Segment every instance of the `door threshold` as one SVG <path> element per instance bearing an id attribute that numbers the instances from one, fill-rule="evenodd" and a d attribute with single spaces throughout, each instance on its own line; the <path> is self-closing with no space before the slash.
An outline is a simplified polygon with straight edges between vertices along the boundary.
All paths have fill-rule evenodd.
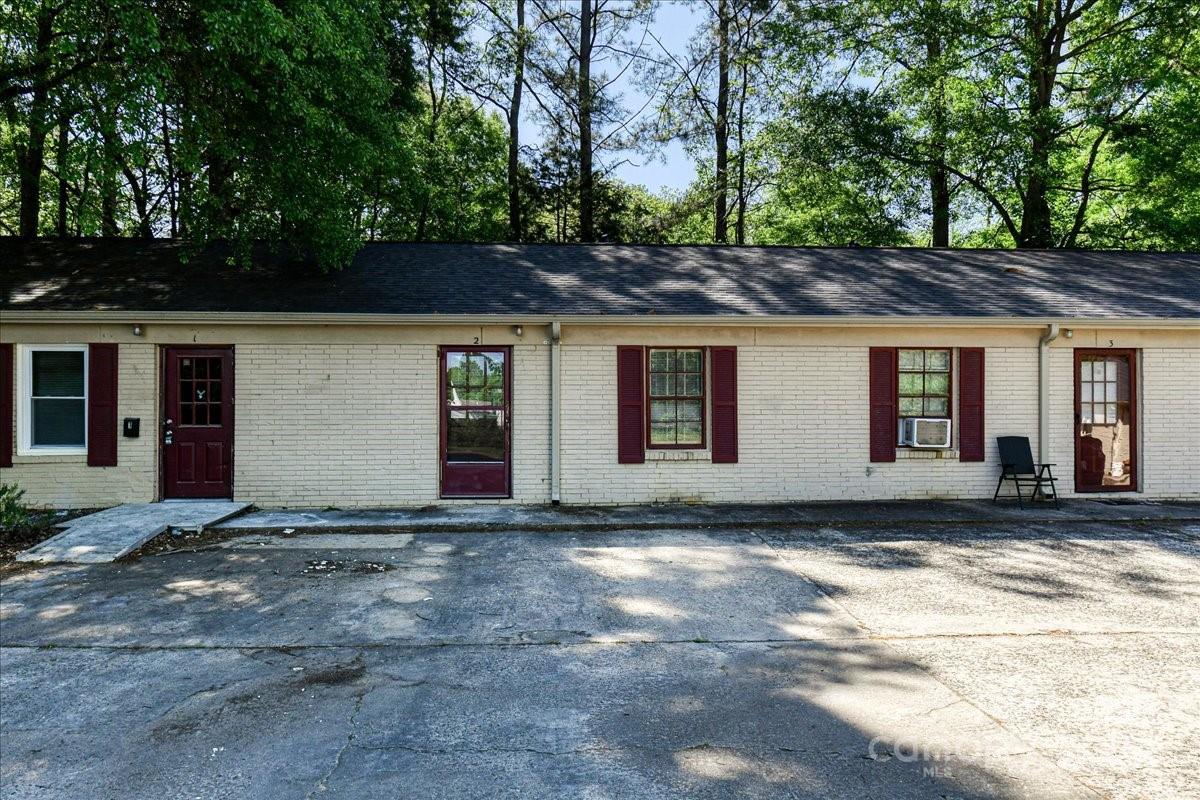
<path id="1" fill-rule="evenodd" d="M 222 496 L 218 497 L 177 498 L 162 498 L 157 502 L 164 503 L 177 503 L 200 502 L 232 502 L 235 500 L 230 496 Z"/>
<path id="2" fill-rule="evenodd" d="M 511 495 L 449 495 L 451 496 L 442 495 L 438 497 L 441 500 L 503 500 L 512 499 Z"/>

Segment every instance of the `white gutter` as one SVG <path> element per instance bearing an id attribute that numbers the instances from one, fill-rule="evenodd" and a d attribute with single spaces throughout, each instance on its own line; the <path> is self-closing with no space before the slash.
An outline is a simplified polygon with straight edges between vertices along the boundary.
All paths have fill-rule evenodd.
<path id="1" fill-rule="evenodd" d="M 550 437 L 550 465 L 551 503 L 556 505 L 560 503 L 561 493 L 561 322 L 554 321 L 549 324 L 550 358 Z"/>
<path id="2" fill-rule="evenodd" d="M 242 312 L 182 312 L 107 310 L 57 311 L 4 309 L 0 313 L 4 322 L 107 323 L 248 324 L 262 325 L 331 324 L 418 325 L 462 324 L 466 325 L 567 324 L 656 326 L 669 325 L 742 326 L 893 327 L 1044 327 L 1053 323 L 1076 327 L 1200 329 L 1200 316 L 1189 318 L 1020 317 L 984 316 L 943 317 L 937 316 L 823 315 L 664 315 L 646 314 L 624 315 L 498 314 L 390 314 L 356 313 Z"/>
<path id="3" fill-rule="evenodd" d="M 1049 445 L 1048 441 L 1049 433 L 1049 360 L 1048 345 L 1059 337 L 1060 327 L 1058 323 L 1051 323 L 1039 339 L 1038 350 L 1039 361 L 1038 396 L 1038 453 L 1037 458 L 1039 462 L 1049 462 Z"/>

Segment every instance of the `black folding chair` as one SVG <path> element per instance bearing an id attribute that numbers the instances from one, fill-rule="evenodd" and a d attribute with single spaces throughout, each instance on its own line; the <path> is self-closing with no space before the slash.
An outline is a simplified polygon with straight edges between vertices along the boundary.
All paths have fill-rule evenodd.
<path id="1" fill-rule="evenodd" d="M 1024 508 L 1023 486 L 1033 486 L 1030 501 L 1037 500 L 1039 496 L 1044 500 L 1052 498 L 1057 509 L 1059 505 L 1054 476 L 1053 477 L 1050 463 L 1034 464 L 1029 437 L 1006 436 L 997 438 L 1002 471 L 993 500 L 995 504 L 1005 480 L 1013 482 L 1016 489 L 1019 505 Z M 1050 489 L 1049 495 L 1044 489 L 1048 485 Z"/>

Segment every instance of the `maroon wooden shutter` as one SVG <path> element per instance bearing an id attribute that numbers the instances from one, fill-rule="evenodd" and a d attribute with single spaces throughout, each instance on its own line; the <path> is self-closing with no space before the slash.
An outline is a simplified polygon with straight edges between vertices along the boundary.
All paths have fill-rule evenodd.
<path id="1" fill-rule="evenodd" d="M 117 466 L 118 425 L 117 420 L 117 384 L 118 346 L 114 344 L 90 344 L 88 354 L 87 443 L 87 466 Z"/>
<path id="2" fill-rule="evenodd" d="M 897 425 L 897 348 L 870 348 L 869 362 L 870 406 L 869 424 L 870 430 L 870 462 L 894 462 L 896 455 Z"/>
<path id="3" fill-rule="evenodd" d="M 984 462 L 984 348 L 962 348 L 959 352 L 959 460 L 966 462 Z"/>
<path id="4" fill-rule="evenodd" d="M 13 344 L 0 344 L 0 467 L 11 467 L 14 447 L 13 424 L 14 417 Z"/>
<path id="5" fill-rule="evenodd" d="M 711 359 L 712 427 L 712 463 L 736 463 L 738 459 L 737 406 L 737 364 L 735 347 L 714 347 L 710 349 Z"/>
<path id="6" fill-rule="evenodd" d="M 644 399 L 645 395 L 643 357 L 643 348 L 639 346 L 621 346 L 617 348 L 618 364 L 617 386 L 618 404 L 618 463 L 644 463 L 645 457 Z"/>

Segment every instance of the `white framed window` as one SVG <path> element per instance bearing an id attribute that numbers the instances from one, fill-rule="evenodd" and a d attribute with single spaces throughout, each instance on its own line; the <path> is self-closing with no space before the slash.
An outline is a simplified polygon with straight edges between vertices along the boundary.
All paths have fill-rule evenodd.
<path id="1" fill-rule="evenodd" d="M 18 455 L 58 454 L 63 455 L 85 455 L 87 450 L 88 345 L 21 345 Z"/>

